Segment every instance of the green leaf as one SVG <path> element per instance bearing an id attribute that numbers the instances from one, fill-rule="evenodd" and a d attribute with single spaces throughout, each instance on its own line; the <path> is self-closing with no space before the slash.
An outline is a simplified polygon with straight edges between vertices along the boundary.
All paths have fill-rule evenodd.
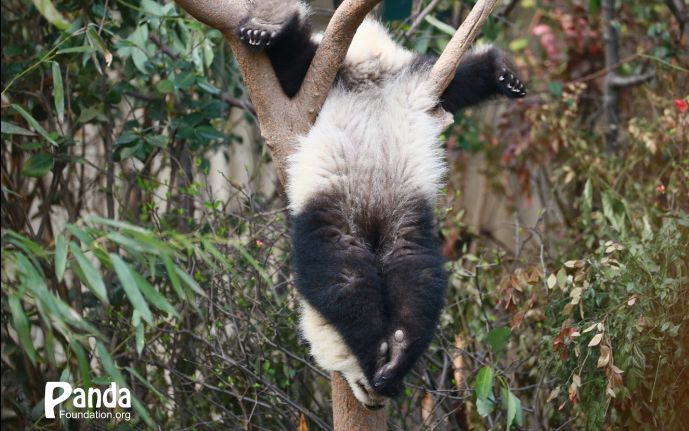
<path id="1" fill-rule="evenodd" d="M 425 21 L 432 25 L 434 27 L 450 36 L 454 36 L 456 29 L 449 25 L 439 20 L 430 14 L 425 17 Z"/>
<path id="2" fill-rule="evenodd" d="M 64 235 L 59 235 L 56 237 L 55 248 L 55 271 L 56 277 L 59 282 L 62 282 L 66 268 L 67 258 L 67 252 L 68 252 L 66 239 L 65 239 Z"/>
<path id="3" fill-rule="evenodd" d="M 70 345 L 77 358 L 78 363 L 82 380 L 82 385 L 84 389 L 91 387 L 91 376 L 90 372 L 91 368 L 85 351 L 76 339 L 72 338 L 70 341 Z"/>
<path id="4" fill-rule="evenodd" d="M 34 136 L 37 135 L 33 132 L 17 125 L 14 123 L 7 121 L 1 121 L 0 124 L 2 134 L 18 135 L 29 136 Z"/>
<path id="5" fill-rule="evenodd" d="M 13 295 L 8 298 L 9 309 L 12 315 L 14 329 L 17 333 L 18 338 L 23 350 L 34 365 L 35 365 L 38 360 L 38 355 L 33 345 L 33 344 L 30 332 L 30 323 L 21 305 L 21 301 L 17 295 Z"/>
<path id="6" fill-rule="evenodd" d="M 48 0 L 31 0 L 41 15 L 49 22 L 60 30 L 67 30 L 70 26 L 70 24 L 62 15 L 56 8 L 52 1 Z"/>
<path id="7" fill-rule="evenodd" d="M 514 395 L 510 390 L 506 388 L 501 388 L 501 395 L 503 407 L 506 411 L 506 430 L 510 430 L 511 427 L 514 423 L 521 427 L 522 423 L 521 402 L 519 398 Z"/>
<path id="8" fill-rule="evenodd" d="M 140 356 L 143 350 L 145 342 L 145 339 L 144 326 L 142 322 L 139 322 L 135 329 L 135 342 L 137 354 Z"/>
<path id="9" fill-rule="evenodd" d="M 211 94 L 216 95 L 220 94 L 221 90 L 210 83 L 208 81 L 206 78 L 200 78 L 197 83 L 198 87 L 203 90 Z"/>
<path id="10" fill-rule="evenodd" d="M 106 66 L 110 66 L 113 58 L 112 53 L 108 49 L 106 44 L 97 32 L 92 27 L 87 28 L 87 34 L 88 38 L 92 45 L 100 51 L 104 58 L 106 63 Z"/>
<path id="11" fill-rule="evenodd" d="M 168 397 L 161 392 L 146 379 L 133 368 L 131 367 L 125 367 L 125 371 L 126 370 L 135 377 L 145 386 L 154 393 L 161 401 L 166 402 L 168 401 Z"/>
<path id="12" fill-rule="evenodd" d="M 554 97 L 558 99 L 562 97 L 563 93 L 563 83 L 560 81 L 552 81 L 548 83 L 548 88 L 551 93 Z"/>
<path id="13" fill-rule="evenodd" d="M 74 242 L 70 242 L 69 249 L 76 259 L 76 261 L 81 272 L 85 279 L 84 281 L 87 286 L 100 300 L 106 304 L 109 304 L 105 285 L 100 273 L 90 261 L 86 257 L 80 248 Z"/>
<path id="14" fill-rule="evenodd" d="M 477 399 L 476 402 L 477 411 L 481 417 L 485 417 L 489 415 L 493 412 L 494 408 L 494 403 L 489 399 Z"/>
<path id="15" fill-rule="evenodd" d="M 90 234 L 80 229 L 74 225 L 70 224 L 66 224 L 65 229 L 69 231 L 73 235 L 81 241 L 82 245 L 89 247 L 93 244 L 94 241 Z"/>
<path id="16" fill-rule="evenodd" d="M 180 317 L 176 310 L 164 296 L 140 274 L 137 272 L 133 272 L 133 275 L 138 287 L 148 301 L 160 310 L 165 312 L 178 318 Z"/>
<path id="17" fill-rule="evenodd" d="M 57 146 L 57 142 L 51 138 L 47 131 L 26 111 L 20 106 L 15 104 L 11 104 L 11 107 L 25 119 L 30 126 L 53 146 Z"/>
<path id="18" fill-rule="evenodd" d="M 31 156 L 24 164 L 22 170 L 23 174 L 27 176 L 39 178 L 50 172 L 50 171 L 54 165 L 54 159 L 51 153 L 38 153 Z"/>
<path id="19" fill-rule="evenodd" d="M 593 205 L 593 197 L 592 183 L 590 177 L 585 184 L 583 195 L 582 199 L 581 208 L 582 219 L 585 225 L 590 224 Z"/>
<path id="20" fill-rule="evenodd" d="M 509 49 L 513 52 L 518 52 L 524 50 L 528 45 L 528 38 L 524 37 L 523 37 L 512 40 L 509 45 Z"/>
<path id="21" fill-rule="evenodd" d="M 91 46 L 85 45 L 82 46 L 70 47 L 58 50 L 55 54 L 64 54 L 85 53 L 89 53 L 94 52 L 97 50 Z"/>
<path id="22" fill-rule="evenodd" d="M 119 386 L 123 388 L 127 388 L 126 382 L 118 367 L 106 348 L 101 341 L 96 341 L 96 349 L 104 369 L 117 384 Z M 155 425 L 146 408 L 136 396 L 132 392 L 132 404 L 134 408 L 144 421 L 152 428 L 156 428 Z"/>
<path id="23" fill-rule="evenodd" d="M 167 93 L 171 93 L 175 90 L 174 85 L 171 81 L 167 79 L 163 79 L 156 84 L 156 88 L 158 92 L 165 94 Z"/>
<path id="24" fill-rule="evenodd" d="M 165 266 L 170 281 L 176 293 L 181 300 L 185 300 L 186 296 L 182 287 L 179 275 L 177 273 L 177 268 L 174 264 L 171 257 L 166 254 L 160 256 Z"/>
<path id="25" fill-rule="evenodd" d="M 486 400 L 492 394 L 493 380 L 494 378 L 493 371 L 489 366 L 484 366 L 479 372 L 476 379 L 474 386 L 474 390 L 477 398 L 477 400 Z"/>
<path id="26" fill-rule="evenodd" d="M 206 294 L 189 274 L 178 267 L 175 266 L 175 272 L 184 283 L 195 292 L 201 296 L 206 297 Z"/>
<path id="27" fill-rule="evenodd" d="M 153 324 L 153 317 L 149 307 L 137 285 L 133 270 L 127 264 L 119 255 L 112 253 L 110 255 L 112 263 L 124 290 L 130 302 L 139 313 L 144 320 L 150 324 Z"/>
<path id="28" fill-rule="evenodd" d="M 489 332 L 486 338 L 486 342 L 490 345 L 493 352 L 497 353 L 502 351 L 506 346 L 509 340 L 511 333 L 511 329 L 508 327 L 501 327 L 493 329 Z"/>
<path id="29" fill-rule="evenodd" d="M 53 88 L 53 94 L 56 111 L 59 121 L 63 123 L 64 117 L 64 90 L 62 77 L 60 67 L 57 62 L 52 62 Z"/>

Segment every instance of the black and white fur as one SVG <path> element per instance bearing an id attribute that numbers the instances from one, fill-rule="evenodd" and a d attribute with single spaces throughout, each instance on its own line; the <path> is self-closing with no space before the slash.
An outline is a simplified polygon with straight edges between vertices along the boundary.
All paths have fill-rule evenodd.
<path id="1" fill-rule="evenodd" d="M 451 113 L 501 94 L 510 97 L 523 97 L 526 91 L 499 49 L 491 48 L 475 50 L 463 59 L 451 84 L 438 101 L 433 95 L 428 72 L 435 58 L 415 54 L 394 43 L 383 26 L 370 18 L 363 22 L 353 40 L 337 80 L 309 134 L 298 141 L 296 152 L 289 158 L 287 191 L 293 222 L 294 271 L 302 305 L 301 330 L 317 363 L 325 369 L 340 372 L 349 384 L 358 400 L 371 409 L 384 406 L 385 398 L 399 394 L 404 377 L 431 342 L 441 309 L 447 279 L 433 215 L 435 203 L 446 169 L 438 138 L 444 126 L 433 112 L 440 105 Z M 240 27 L 238 35 L 252 49 L 265 49 L 285 93 L 290 97 L 297 95 L 320 38 L 311 33 L 306 5 L 298 1 L 285 1 L 280 8 L 261 10 L 260 1 Z"/>

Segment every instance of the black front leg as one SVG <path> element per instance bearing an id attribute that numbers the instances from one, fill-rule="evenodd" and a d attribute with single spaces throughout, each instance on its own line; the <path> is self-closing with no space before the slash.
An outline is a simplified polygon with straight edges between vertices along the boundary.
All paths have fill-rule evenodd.
<path id="1" fill-rule="evenodd" d="M 273 16 L 267 18 L 259 16 L 248 16 L 240 25 L 237 33 L 239 38 L 252 50 L 264 50 L 271 61 L 274 70 L 283 90 L 288 97 L 294 97 L 299 91 L 318 45 L 312 39 L 312 34 L 310 22 L 304 8 L 296 6 L 287 14 L 283 11 L 279 11 L 286 16 L 283 20 L 277 18 Z"/>

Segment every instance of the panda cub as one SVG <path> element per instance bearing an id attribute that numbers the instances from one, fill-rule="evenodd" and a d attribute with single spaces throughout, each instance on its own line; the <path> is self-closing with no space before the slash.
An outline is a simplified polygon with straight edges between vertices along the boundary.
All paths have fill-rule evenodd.
<path id="1" fill-rule="evenodd" d="M 357 399 L 369 408 L 383 408 L 386 398 L 401 393 L 404 377 L 431 342 L 442 306 L 447 279 L 434 217 L 434 206 L 446 172 L 439 136 L 444 126 L 433 112 L 440 106 L 451 113 L 500 95 L 518 99 L 527 93 L 501 51 L 491 47 L 472 51 L 463 58 L 450 85 L 438 101 L 433 95 L 429 71 L 436 58 L 416 54 L 396 45 L 382 25 L 368 17 L 358 29 L 336 80 L 309 134 L 300 138 L 287 166 L 287 192 L 293 224 L 292 234 L 295 278 L 302 305 L 301 330 L 317 363 L 326 370 L 337 371 L 346 379 Z M 249 48 L 265 50 L 286 96 L 296 96 L 321 38 L 311 32 L 306 3 L 295 1 L 281 2 L 279 7 L 262 7 L 259 0 L 239 27 L 238 36 Z"/>

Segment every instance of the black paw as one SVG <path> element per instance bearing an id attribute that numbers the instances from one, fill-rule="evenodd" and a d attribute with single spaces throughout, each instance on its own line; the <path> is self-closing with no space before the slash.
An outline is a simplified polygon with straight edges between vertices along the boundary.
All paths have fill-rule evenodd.
<path id="1" fill-rule="evenodd" d="M 274 44 L 276 39 L 278 36 L 281 26 L 277 25 L 261 23 L 253 19 L 249 19 L 239 27 L 238 36 L 250 49 L 264 49 Z"/>
<path id="2" fill-rule="evenodd" d="M 377 370 L 373 378 L 372 384 L 374 389 L 378 392 L 389 397 L 395 396 L 400 393 L 403 387 L 402 382 L 403 374 L 401 368 L 403 362 L 404 362 L 406 350 L 409 346 L 409 340 L 403 329 L 397 329 L 394 333 L 380 344 L 378 353 Z"/>
<path id="3" fill-rule="evenodd" d="M 527 94 L 525 86 L 514 72 L 503 66 L 499 71 L 497 77 L 497 87 L 501 93 L 510 98 L 519 98 L 523 97 Z"/>

